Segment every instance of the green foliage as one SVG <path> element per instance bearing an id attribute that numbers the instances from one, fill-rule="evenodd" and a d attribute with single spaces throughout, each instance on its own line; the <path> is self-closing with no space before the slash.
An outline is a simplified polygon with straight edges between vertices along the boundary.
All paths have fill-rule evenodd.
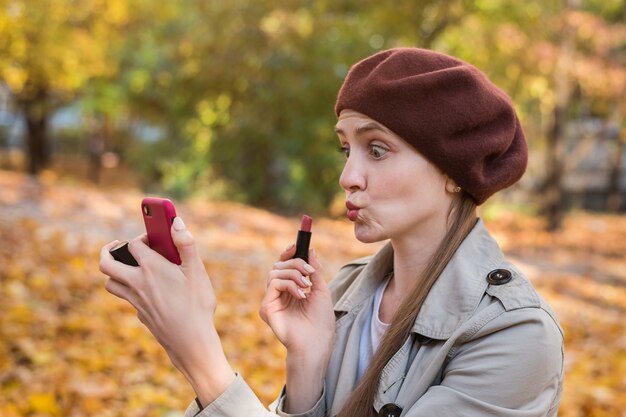
<path id="1" fill-rule="evenodd" d="M 236 0 L 226 2 L 182 0 L 177 2 L 123 1 L 26 1 L 0 0 L 0 79 L 10 88 L 16 101 L 37 98 L 35 91 L 48 91 L 44 105 L 73 103 L 82 109 L 85 139 L 96 130 L 106 126 L 105 145 L 135 167 L 146 186 L 155 186 L 180 197 L 191 195 L 230 198 L 286 212 L 326 210 L 336 193 L 341 160 L 335 151 L 333 103 L 343 78 L 354 62 L 382 48 L 398 46 L 421 46 L 452 53 L 478 66 L 513 97 L 532 147 L 540 149 L 555 100 L 554 79 L 565 26 L 574 27 L 577 52 L 569 73 L 580 92 L 573 110 L 586 109 L 602 117 L 620 119 L 615 109 L 626 88 L 624 0 L 582 0 L 580 10 L 564 12 L 565 1 L 464 0 L 326 1 L 283 0 L 279 2 Z M 141 132 L 141 126 L 159 130 L 158 138 L 149 140 Z"/>

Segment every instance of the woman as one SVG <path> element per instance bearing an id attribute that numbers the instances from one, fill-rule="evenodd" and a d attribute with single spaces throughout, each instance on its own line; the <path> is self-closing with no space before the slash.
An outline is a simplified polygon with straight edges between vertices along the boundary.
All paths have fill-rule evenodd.
<path id="1" fill-rule="evenodd" d="M 527 146 L 510 99 L 473 66 L 448 56 L 423 49 L 401 48 L 377 53 L 352 67 L 339 93 L 335 109 L 338 117 L 336 129 L 346 161 L 339 183 L 346 192 L 347 215 L 354 223 L 355 236 L 362 242 L 390 241 L 375 256 L 348 263 L 327 286 L 316 253 L 311 251 L 309 264 L 293 258 L 295 247 L 287 248 L 271 271 L 260 314 L 287 349 L 287 376 L 285 388 L 268 412 L 227 361 L 212 320 L 216 300 L 193 240 L 180 218 L 175 219 L 171 232 L 183 260 L 181 267 L 166 262 L 147 247 L 144 236 L 134 240 L 129 247 L 142 268 L 132 268 L 112 260 L 107 251 L 114 243 L 103 247 L 100 269 L 109 276 L 106 290 L 129 301 L 197 393 L 197 400 L 189 406 L 186 416 L 404 416 L 556 416 L 561 394 L 563 375 L 563 336 L 554 314 L 519 271 L 507 261 L 476 215 L 476 207 L 497 191 L 513 184 L 523 175 L 527 160 Z"/>

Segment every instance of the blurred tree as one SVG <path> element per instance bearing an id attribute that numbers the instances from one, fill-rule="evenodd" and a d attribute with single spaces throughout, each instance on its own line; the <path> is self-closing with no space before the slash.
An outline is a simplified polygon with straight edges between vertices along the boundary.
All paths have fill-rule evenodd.
<path id="1" fill-rule="evenodd" d="M 154 3 L 147 0 L 135 0 L 120 3 L 118 13 L 125 17 L 119 24 L 108 28 L 111 32 L 105 41 L 108 65 L 114 70 L 93 77 L 81 87 L 76 103 L 82 110 L 86 147 L 90 163 L 89 174 L 97 182 L 103 151 L 111 151 L 128 160 L 139 169 L 153 163 L 160 155 L 171 155 L 176 145 L 176 140 L 165 140 L 153 149 L 141 145 L 142 141 L 152 142 L 157 139 L 160 131 L 168 132 L 168 123 L 174 123 L 182 117 L 180 113 L 174 112 L 169 104 L 176 98 L 183 97 L 186 91 L 182 90 L 175 96 L 170 88 L 171 68 L 163 65 L 169 49 L 175 47 L 177 39 L 174 35 L 168 38 L 171 27 L 185 11 L 178 3 L 168 2 L 154 7 Z M 177 65 L 181 61 L 173 58 L 169 65 Z M 160 136 L 172 136 L 165 133 Z M 155 179 L 148 175 L 149 180 Z M 163 35 L 164 40 L 158 38 Z"/>
<path id="2" fill-rule="evenodd" d="M 571 13 L 580 9 L 582 0 L 565 0 L 565 6 L 563 10 L 564 20 L 560 26 L 560 35 L 557 40 L 558 56 L 553 74 L 554 100 L 551 124 L 546 136 L 547 142 L 547 154 L 546 163 L 547 171 L 545 181 L 542 187 L 542 194 L 544 198 L 543 210 L 547 218 L 547 231 L 553 231 L 561 228 L 565 209 L 564 191 L 562 183 L 564 160 L 564 146 L 568 116 L 568 109 L 571 100 L 573 85 L 572 69 L 574 64 L 575 36 L 575 28 L 567 18 Z"/>
<path id="3" fill-rule="evenodd" d="M 564 145 L 568 139 L 565 131 L 567 122 L 575 118 L 598 117 L 607 122 L 623 119 L 622 106 L 626 89 L 626 74 L 624 70 L 626 62 L 626 26 L 623 21 L 614 19 L 614 3 L 621 3 L 626 6 L 624 2 L 609 2 L 602 7 L 594 1 L 568 0 L 562 14 L 557 40 L 558 57 L 554 70 L 554 98 L 552 123 L 547 135 L 548 169 L 543 189 L 544 201 L 543 210 L 547 217 L 547 230 L 556 230 L 561 228 L 566 207 L 562 181 L 565 159 Z M 615 194 L 619 195 L 619 182 L 621 162 L 623 150 L 618 141 L 615 147 L 614 168 L 607 179 L 608 196 Z"/>
<path id="4" fill-rule="evenodd" d="M 45 128 L 52 110 L 63 103 L 76 102 L 85 118 L 94 179 L 98 175 L 100 152 L 113 149 L 143 172 L 146 184 L 160 182 L 167 192 L 180 197 L 190 195 L 223 196 L 282 211 L 323 211 L 338 192 L 337 181 L 341 163 L 332 127 L 335 121 L 332 107 L 340 85 L 351 64 L 380 49 L 402 45 L 421 46 L 449 52 L 477 65 L 513 96 L 532 148 L 549 154 L 559 147 L 548 141 L 557 107 L 560 120 L 572 120 L 583 107 L 603 118 L 625 119 L 613 112 L 624 96 L 624 0 L 581 0 L 577 10 L 564 11 L 565 0 L 538 1 L 480 0 L 315 1 L 304 0 L 204 2 L 185 0 L 155 4 L 147 0 L 27 1 L 0 0 L 0 77 L 9 86 L 30 122 L 31 172 L 42 168 L 47 158 Z M 551 178 L 545 163 L 531 162 L 529 176 Z M 559 103 L 558 84 L 566 80 L 573 95 Z M 563 156 L 556 156 L 548 166 L 558 168 Z M 559 66 L 559 57 L 569 56 L 570 64 Z M 562 188 L 559 179 L 552 181 L 559 193 Z M 557 192 L 555 202 L 563 201 Z"/>
<path id="5" fill-rule="evenodd" d="M 185 91 L 183 115 L 173 133 L 183 145 L 173 160 L 164 162 L 161 167 L 167 188 L 183 194 L 200 189 L 215 189 L 215 184 L 230 197 L 240 198 L 249 203 L 286 211 L 302 210 L 304 195 L 308 211 L 325 210 L 338 191 L 337 183 L 341 158 L 333 151 L 337 146 L 332 127 L 335 121 L 332 109 L 338 89 L 351 64 L 379 49 L 401 43 L 428 46 L 450 25 L 460 23 L 470 2 L 395 2 L 386 7 L 377 3 L 369 6 L 360 2 L 318 2 L 296 1 L 243 3 L 233 1 L 226 4 L 186 4 L 187 14 L 175 25 L 184 28 L 174 42 L 186 48 L 188 55 L 176 62 L 195 63 L 192 78 L 173 76 L 173 90 Z M 397 13 L 398 6 L 408 13 Z"/>
<path id="6" fill-rule="evenodd" d="M 580 96 L 578 100 L 586 103 L 590 115 L 605 121 L 610 128 L 605 135 L 606 139 L 615 141 L 609 146 L 612 151 L 606 182 L 606 210 L 618 212 L 622 206 L 622 194 L 621 183 L 626 136 L 626 0 L 608 2 L 589 1 L 585 10 L 571 15 L 570 18 L 577 29 L 576 35 L 579 54 L 574 71 L 579 84 Z"/>
<path id="7" fill-rule="evenodd" d="M 49 120 L 54 111 L 60 106 L 69 103 L 84 84 L 94 77 L 113 74 L 115 66 L 110 65 L 106 55 L 108 44 L 117 27 L 125 22 L 124 2 L 120 0 L 105 1 L 93 0 L 78 2 L 67 0 L 19 0 L 3 0 L 0 4 L 0 27 L 2 31 L 0 38 L 0 76 L 9 87 L 19 108 L 25 116 L 27 128 L 27 139 L 28 171 L 34 175 L 50 162 L 50 146 L 47 135 Z"/>
<path id="8" fill-rule="evenodd" d="M 564 149 L 566 145 L 575 152 L 578 143 L 570 143 L 578 138 L 566 135 L 565 126 L 567 122 L 587 116 L 575 110 L 590 108 L 593 115 L 607 120 L 612 117 L 609 110 L 624 98 L 625 56 L 624 1 L 601 2 L 590 0 L 564 0 L 516 2 L 509 0 L 484 0 L 475 2 L 474 12 L 464 18 L 463 25 L 452 27 L 433 45 L 436 49 L 448 51 L 473 63 L 486 72 L 492 80 L 510 94 L 515 102 L 531 148 L 543 150 L 547 162 L 530 161 L 529 175 L 537 180 L 541 210 L 547 219 L 547 227 L 552 230 L 560 228 L 565 199 L 562 181 L 566 156 Z"/>
<path id="9" fill-rule="evenodd" d="M 307 194 L 307 208 L 313 211 L 323 210 L 335 194 L 339 162 L 332 126 L 334 122 L 332 107 L 336 93 L 350 63 L 372 51 L 367 35 L 360 43 L 360 33 L 352 31 L 355 21 L 345 24 L 342 16 L 334 16 L 323 1 L 305 8 L 306 1 L 286 1 L 277 6 L 271 2 L 232 1 L 227 3 L 183 1 L 168 21 L 160 20 L 138 39 L 127 38 L 121 61 L 126 63 L 122 72 L 123 82 L 130 88 L 129 110 L 160 125 L 168 134 L 159 144 L 161 156 L 144 165 L 161 179 L 167 190 L 178 195 L 218 193 L 254 204 L 285 210 L 302 209 L 302 195 Z"/>

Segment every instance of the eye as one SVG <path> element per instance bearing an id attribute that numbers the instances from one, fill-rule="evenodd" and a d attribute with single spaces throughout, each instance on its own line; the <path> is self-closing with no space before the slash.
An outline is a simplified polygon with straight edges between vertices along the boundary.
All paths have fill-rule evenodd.
<path id="1" fill-rule="evenodd" d="M 350 153 L 350 148 L 346 145 L 342 145 L 337 148 L 337 150 L 338 152 L 344 154 L 345 158 L 349 157 Z"/>
<path id="2" fill-rule="evenodd" d="M 373 144 L 371 145 L 370 146 L 370 155 L 375 159 L 379 159 L 383 157 L 388 151 L 389 150 L 379 145 L 375 145 Z"/>

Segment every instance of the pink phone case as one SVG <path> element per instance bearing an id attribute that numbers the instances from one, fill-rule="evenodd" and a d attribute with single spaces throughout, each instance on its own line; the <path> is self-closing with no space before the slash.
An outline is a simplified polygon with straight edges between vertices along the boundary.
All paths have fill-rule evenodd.
<path id="1" fill-rule="evenodd" d="M 143 199 L 141 203 L 141 207 L 148 238 L 149 246 L 170 261 L 178 265 L 181 265 L 181 259 L 172 239 L 170 230 L 173 220 L 176 216 L 175 208 L 173 204 L 169 199 L 155 198 L 148 197 Z"/>

